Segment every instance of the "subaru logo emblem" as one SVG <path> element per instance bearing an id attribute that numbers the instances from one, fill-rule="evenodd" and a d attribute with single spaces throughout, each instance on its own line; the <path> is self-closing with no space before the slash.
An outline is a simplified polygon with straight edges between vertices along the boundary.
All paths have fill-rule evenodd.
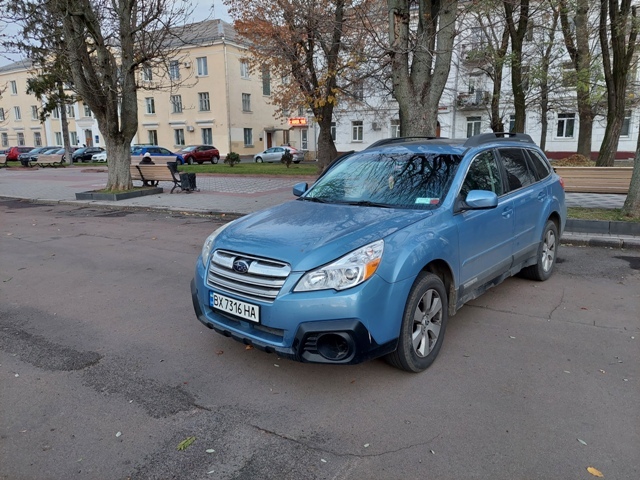
<path id="1" fill-rule="evenodd" d="M 235 272 L 242 273 L 247 273 L 249 269 L 249 262 L 248 262 L 244 260 L 237 260 L 233 262 L 233 269 Z"/>

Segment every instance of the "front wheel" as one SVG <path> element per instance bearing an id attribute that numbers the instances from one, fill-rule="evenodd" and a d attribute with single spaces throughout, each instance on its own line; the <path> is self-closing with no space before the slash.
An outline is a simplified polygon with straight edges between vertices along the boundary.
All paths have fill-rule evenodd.
<path id="1" fill-rule="evenodd" d="M 445 286 L 439 277 L 431 273 L 423 272 L 417 278 L 410 292 L 404 311 L 397 350 L 386 356 L 387 361 L 394 367 L 410 372 L 418 373 L 429 367 L 437 357 L 443 341 L 448 317 L 448 300 Z"/>
<path id="2" fill-rule="evenodd" d="M 219 161 L 219 156 L 216 156 L 212 157 L 212 161 L 211 159 L 212 164 L 217 164 Z"/>
<path id="3" fill-rule="evenodd" d="M 553 272 L 557 257 L 559 242 L 558 233 L 558 229 L 555 223 L 551 220 L 547 220 L 543 233 L 542 239 L 539 245 L 537 253 L 537 263 L 521 270 L 521 276 L 532 280 L 543 281 L 547 280 Z"/>

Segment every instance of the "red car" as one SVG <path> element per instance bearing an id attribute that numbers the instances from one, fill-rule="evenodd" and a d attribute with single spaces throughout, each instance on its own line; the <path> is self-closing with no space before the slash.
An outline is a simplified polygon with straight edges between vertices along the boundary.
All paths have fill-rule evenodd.
<path id="1" fill-rule="evenodd" d="M 215 147 L 211 145 L 191 145 L 184 148 L 177 152 L 179 154 L 184 158 L 185 163 L 191 165 L 195 163 L 201 164 L 205 162 L 209 161 L 213 164 L 217 164 L 220 158 L 219 150 Z"/>
<path id="2" fill-rule="evenodd" d="M 33 147 L 21 146 L 17 146 L 15 147 L 10 147 L 7 151 L 6 156 L 6 160 L 9 161 L 18 161 L 18 157 L 20 154 L 29 152 L 35 148 Z"/>

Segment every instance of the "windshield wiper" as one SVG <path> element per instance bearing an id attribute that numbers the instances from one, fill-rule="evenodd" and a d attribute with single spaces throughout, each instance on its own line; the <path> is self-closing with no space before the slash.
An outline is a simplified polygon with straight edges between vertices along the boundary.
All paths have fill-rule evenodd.
<path id="1" fill-rule="evenodd" d="M 328 201 L 318 197 L 300 197 L 300 200 L 308 201 L 312 202 L 321 203 L 328 203 L 326 202 Z"/>
<path id="2" fill-rule="evenodd" d="M 356 201 L 340 202 L 348 205 L 361 206 L 377 207 L 384 208 L 394 208 L 395 206 L 393 205 L 362 200 L 363 201 Z"/>

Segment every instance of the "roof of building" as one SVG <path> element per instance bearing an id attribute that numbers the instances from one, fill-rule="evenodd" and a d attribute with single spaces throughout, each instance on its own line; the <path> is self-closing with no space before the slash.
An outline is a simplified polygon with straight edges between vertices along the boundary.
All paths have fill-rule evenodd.
<path id="1" fill-rule="evenodd" d="M 27 70 L 33 68 L 33 62 L 28 59 L 24 59 L 17 61 L 0 67 L 0 73 L 13 71 L 20 70 Z"/>

